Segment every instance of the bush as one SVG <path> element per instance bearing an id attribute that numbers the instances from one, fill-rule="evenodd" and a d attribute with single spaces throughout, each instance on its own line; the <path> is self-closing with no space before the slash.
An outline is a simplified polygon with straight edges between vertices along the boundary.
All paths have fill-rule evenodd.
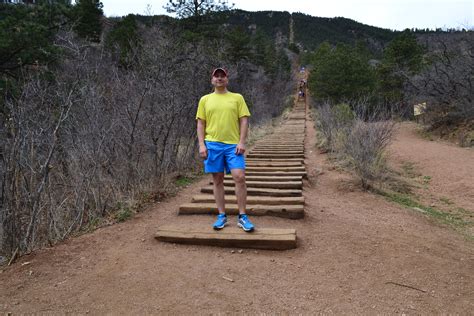
<path id="1" fill-rule="evenodd" d="M 380 112 L 381 107 L 371 108 L 370 114 L 368 114 L 367 106 L 363 104 L 359 104 L 352 106 L 347 103 L 341 103 L 333 106 L 327 102 L 317 109 L 318 115 L 316 123 L 323 139 L 320 145 L 330 152 L 332 156 L 341 161 L 348 162 L 361 181 L 362 187 L 365 189 L 369 188 L 370 182 L 382 179 L 386 168 L 385 158 L 385 150 L 392 138 L 395 123 L 387 119 L 388 115 Z M 355 112 L 352 108 L 356 108 Z"/>
<path id="2" fill-rule="evenodd" d="M 386 168 L 385 157 L 385 150 L 392 138 L 394 127 L 394 121 L 365 122 L 356 118 L 352 125 L 352 129 L 347 138 L 347 140 L 344 144 L 344 150 L 361 182 L 363 189 L 369 188 L 369 181 L 381 179 Z"/>

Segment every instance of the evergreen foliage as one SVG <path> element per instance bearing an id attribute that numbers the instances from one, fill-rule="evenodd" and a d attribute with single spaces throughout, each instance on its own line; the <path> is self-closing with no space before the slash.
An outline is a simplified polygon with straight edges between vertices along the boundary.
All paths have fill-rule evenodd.
<path id="1" fill-rule="evenodd" d="M 75 32 L 82 38 L 89 40 L 93 42 L 100 42 L 100 38 L 102 31 L 103 5 L 101 1 L 97 0 L 78 0 L 75 5 L 73 13 L 76 21 L 74 27 Z"/>
<path id="2" fill-rule="evenodd" d="M 390 42 L 386 49 L 384 50 L 382 62 L 377 68 L 378 84 L 378 90 L 384 99 L 394 102 L 402 102 L 404 93 L 403 95 L 404 86 L 408 77 L 420 71 L 423 66 L 423 58 L 424 48 L 417 43 L 416 37 L 410 30 L 406 30 L 398 35 L 394 40 Z"/>
<path id="3" fill-rule="evenodd" d="M 130 67 L 134 61 L 134 49 L 139 47 L 141 41 L 135 16 L 130 14 L 116 23 L 111 31 L 107 34 L 106 43 L 107 48 L 113 52 L 118 60 L 119 65 L 126 67 Z"/>
<path id="4" fill-rule="evenodd" d="M 361 52 L 350 46 L 343 44 L 339 44 L 333 48 L 325 41 L 316 51 L 313 58 L 313 63 L 314 67 L 309 79 L 309 87 L 316 98 L 321 99 L 329 99 L 334 102 L 337 103 L 347 99 L 355 99 L 372 93 L 375 87 L 375 74 L 373 70 L 367 62 L 367 56 L 359 54 Z"/>
<path id="5" fill-rule="evenodd" d="M 18 92 L 21 86 L 22 75 L 25 70 L 29 69 L 38 71 L 46 69 L 47 66 L 57 61 L 60 56 L 60 49 L 52 43 L 54 36 L 61 26 L 68 22 L 68 15 L 70 8 L 67 1 L 58 1 L 54 2 L 42 1 L 38 5 L 32 6 L 19 4 L 15 5 L 0 4 L 0 112 L 4 112 L 3 104 L 6 98 L 14 97 Z"/>
<path id="6" fill-rule="evenodd" d="M 353 20 L 341 17 L 329 18 L 315 17 L 301 13 L 292 13 L 294 25 L 295 42 L 300 43 L 306 48 L 310 50 L 315 49 L 326 40 L 332 44 L 343 43 L 354 45 L 357 40 L 361 40 L 372 39 L 383 44 L 388 42 L 396 36 L 396 32 L 386 29 L 371 26 L 359 23 Z M 370 50 L 375 50 L 375 48 Z"/>
<path id="7" fill-rule="evenodd" d="M 201 23 L 203 16 L 209 15 L 211 13 L 217 11 L 226 11 L 231 9 L 233 5 L 229 5 L 227 0 L 217 0 L 219 1 L 211 0 L 170 0 L 163 8 L 167 10 L 168 13 L 172 13 L 176 14 L 178 18 L 191 18 L 191 19 L 196 27 Z"/>

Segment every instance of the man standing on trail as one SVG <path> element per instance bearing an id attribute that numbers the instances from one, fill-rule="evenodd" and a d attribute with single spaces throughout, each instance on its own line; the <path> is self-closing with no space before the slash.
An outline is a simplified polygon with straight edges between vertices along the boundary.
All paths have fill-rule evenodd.
<path id="1" fill-rule="evenodd" d="M 227 174 L 231 173 L 235 184 L 235 191 L 239 212 L 239 217 L 237 225 L 247 232 L 254 231 L 254 225 L 250 222 L 246 213 L 246 207 L 247 191 L 245 179 L 245 145 L 248 129 L 248 119 L 250 113 L 242 95 L 237 93 L 233 93 L 227 90 L 228 81 L 227 72 L 224 68 L 215 68 L 211 75 L 211 82 L 214 87 L 214 92 L 206 95 L 200 99 L 196 116 L 197 122 L 197 131 L 199 143 L 199 156 L 204 159 L 204 165 L 205 173 L 212 173 L 214 195 L 219 214 L 212 228 L 218 230 L 224 228 L 227 222 L 225 209 L 224 170 Z"/>

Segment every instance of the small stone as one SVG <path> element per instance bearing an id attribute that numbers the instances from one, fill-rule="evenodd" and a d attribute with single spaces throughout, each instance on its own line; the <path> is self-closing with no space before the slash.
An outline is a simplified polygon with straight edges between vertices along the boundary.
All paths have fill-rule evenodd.
<path id="1" fill-rule="evenodd" d="M 143 242 L 145 242 L 145 239 L 143 238 L 140 240 Z"/>
<path id="2" fill-rule="evenodd" d="M 256 254 L 258 254 L 258 251 L 256 250 L 253 252 Z"/>
<path id="3" fill-rule="evenodd" d="M 231 254 L 235 253 L 235 250 L 231 250 L 230 253 L 233 253 Z"/>
<path id="4" fill-rule="evenodd" d="M 241 249 L 237 251 L 239 252 L 237 253 L 242 254 L 243 252 L 243 250 Z"/>
<path id="5" fill-rule="evenodd" d="M 271 262 L 275 262 L 275 259 L 270 259 Z"/>

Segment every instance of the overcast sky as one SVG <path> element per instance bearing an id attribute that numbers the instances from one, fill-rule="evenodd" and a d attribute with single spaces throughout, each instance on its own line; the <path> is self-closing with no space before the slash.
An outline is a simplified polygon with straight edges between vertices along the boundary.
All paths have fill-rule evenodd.
<path id="1" fill-rule="evenodd" d="M 474 24 L 473 18 L 474 14 L 474 0 L 349 0 L 235 0 L 228 3 L 235 3 L 234 8 L 250 11 L 261 11 L 266 10 L 296 12 L 300 12 L 314 16 L 323 17 L 346 17 L 369 25 L 398 30 L 415 27 L 420 28 L 473 28 Z M 131 13 L 143 15 L 147 13 L 147 5 L 150 5 L 152 14 L 167 14 L 163 7 L 167 0 L 102 0 L 106 16 L 122 16 Z"/>

